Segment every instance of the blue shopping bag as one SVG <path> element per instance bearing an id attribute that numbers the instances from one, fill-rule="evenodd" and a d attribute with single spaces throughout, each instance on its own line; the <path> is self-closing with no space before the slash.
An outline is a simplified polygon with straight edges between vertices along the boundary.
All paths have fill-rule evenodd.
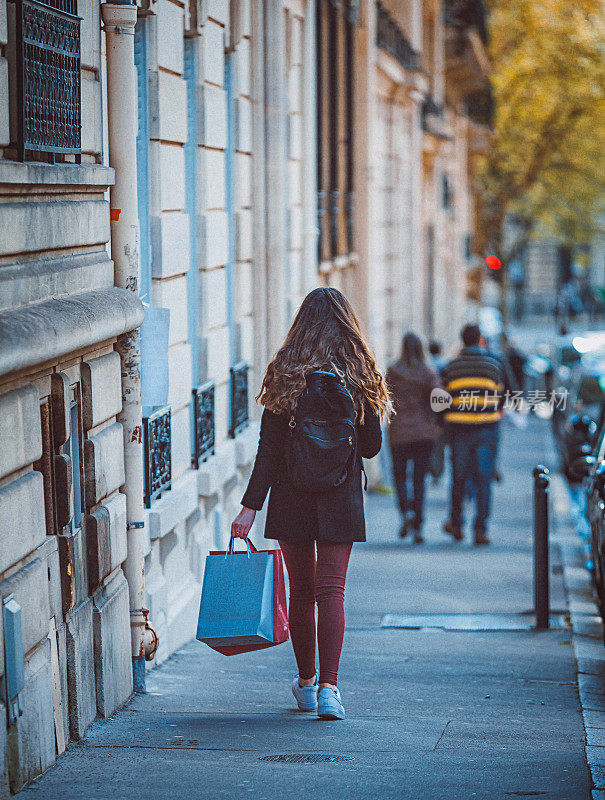
<path id="1" fill-rule="evenodd" d="M 273 553 L 269 551 L 258 552 L 246 539 L 247 551 L 236 553 L 233 549 L 235 540 L 231 539 L 227 553 L 209 553 L 206 560 L 196 638 L 212 647 L 235 647 L 273 644 L 274 621 L 273 604 Z"/>

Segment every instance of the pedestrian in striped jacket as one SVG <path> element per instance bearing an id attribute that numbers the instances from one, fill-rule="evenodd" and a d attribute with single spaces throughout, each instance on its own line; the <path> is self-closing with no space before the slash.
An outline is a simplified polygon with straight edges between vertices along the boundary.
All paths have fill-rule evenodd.
<path id="1" fill-rule="evenodd" d="M 441 372 L 443 386 L 452 398 L 445 414 L 452 457 L 452 473 L 450 517 L 443 528 L 458 542 L 463 538 L 463 504 L 466 483 L 470 479 L 474 482 L 476 490 L 476 514 L 474 524 L 475 545 L 488 545 L 487 522 L 490 510 L 491 484 L 494 477 L 499 435 L 499 427 L 505 395 L 510 389 L 506 369 L 498 357 L 490 353 L 481 344 L 482 339 L 479 327 L 471 324 L 464 327 L 461 333 L 463 347 L 459 355 L 447 364 Z"/>

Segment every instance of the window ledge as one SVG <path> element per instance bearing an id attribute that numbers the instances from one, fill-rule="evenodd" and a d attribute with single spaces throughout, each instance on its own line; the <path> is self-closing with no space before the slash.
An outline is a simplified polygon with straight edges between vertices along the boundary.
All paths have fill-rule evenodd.
<path id="1" fill-rule="evenodd" d="M 114 168 L 97 164 L 48 164 L 33 162 L 19 162 L 6 159 L 0 159 L 0 184 L 46 185 L 85 186 L 93 186 L 106 187 L 114 184 Z"/>

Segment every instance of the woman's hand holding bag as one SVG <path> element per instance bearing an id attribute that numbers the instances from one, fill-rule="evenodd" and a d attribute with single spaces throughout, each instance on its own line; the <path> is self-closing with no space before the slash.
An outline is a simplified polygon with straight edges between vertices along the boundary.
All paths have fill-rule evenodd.
<path id="1" fill-rule="evenodd" d="M 247 539 L 248 536 L 256 515 L 256 511 L 242 506 L 242 509 L 232 523 L 231 528 L 231 538 L 238 538 Z"/>

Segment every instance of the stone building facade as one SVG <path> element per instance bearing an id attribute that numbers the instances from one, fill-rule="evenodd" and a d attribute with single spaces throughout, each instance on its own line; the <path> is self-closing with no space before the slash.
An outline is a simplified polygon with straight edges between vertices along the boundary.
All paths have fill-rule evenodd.
<path id="1" fill-rule="evenodd" d="M 160 663 L 194 635 L 205 553 L 226 543 L 257 448 L 259 409 L 254 400 L 264 371 L 306 292 L 322 283 L 340 287 L 353 299 L 383 367 L 397 354 L 402 333 L 409 327 L 449 343 L 466 312 L 464 285 L 473 220 L 470 172 L 474 127 L 461 86 L 483 86 L 485 74 L 476 19 L 444 16 L 435 0 L 376 3 L 372 0 L 140 0 L 136 7 L 85 0 L 50 0 L 43 9 L 33 0 L 0 0 L 0 596 L 0 671 L 4 686 L 0 699 L 0 796 L 16 790 L 42 770 L 99 715 L 107 717 L 127 701 L 133 688 L 144 689 L 136 630 L 148 610 L 148 633 L 147 668 Z M 48 62 L 48 41 L 39 41 L 33 60 L 24 48 L 26 26 L 43 14 L 36 32 L 55 31 L 69 56 L 49 80 L 62 88 L 61 103 L 53 105 L 45 82 L 22 80 Z M 132 149 L 111 143 L 119 130 L 132 131 Z M 142 399 L 138 403 L 138 334 L 141 338 Z M 121 93 L 135 84 L 137 103 L 120 103 Z M 143 465 L 143 480 L 132 482 L 132 459 Z M 126 173 L 137 177 L 121 207 Z M 458 38 L 453 56 L 447 49 L 452 29 Z M 144 573 L 144 610 L 137 606 Z M 140 426 L 132 423 L 132 406 L 138 408 Z M 260 514 L 253 535 L 261 537 Z"/>
<path id="2" fill-rule="evenodd" d="M 1 1 L 0 10 L 0 285 L 0 593 L 2 599 L 0 665 L 3 686 L 0 761 L 0 795 L 13 791 L 51 765 L 70 740 L 78 740 L 97 715 L 108 716 L 127 701 L 132 691 L 128 586 L 122 568 L 126 553 L 123 439 L 119 417 L 122 407 L 120 358 L 115 348 L 118 337 L 142 324 L 144 310 L 135 295 L 114 286 L 114 270 L 108 251 L 110 220 L 107 190 L 114 180 L 114 171 L 107 166 L 103 119 L 104 98 L 102 45 L 99 4 L 93 0 L 42 5 Z M 77 89 L 55 98 L 34 79 L 49 65 L 49 43 L 59 41 L 65 53 L 61 65 L 55 64 L 57 83 Z M 46 125 L 51 104 L 57 107 L 56 126 Z M 24 51 L 24 41 L 37 38 L 38 44 Z"/>
<path id="3" fill-rule="evenodd" d="M 485 53 L 486 31 L 480 4 L 434 0 L 410 0 L 404 3 L 383 1 L 362 4 L 356 56 L 357 61 L 356 194 L 359 264 L 356 281 L 359 304 L 365 295 L 365 317 L 382 366 L 398 356 L 402 334 L 410 329 L 441 342 L 446 352 L 456 346 L 459 328 L 474 312 L 466 297 L 467 274 L 477 264 L 478 256 L 473 250 L 476 199 L 473 186 L 474 160 L 486 145 L 487 118 L 476 113 L 487 92 L 489 67 Z"/>

